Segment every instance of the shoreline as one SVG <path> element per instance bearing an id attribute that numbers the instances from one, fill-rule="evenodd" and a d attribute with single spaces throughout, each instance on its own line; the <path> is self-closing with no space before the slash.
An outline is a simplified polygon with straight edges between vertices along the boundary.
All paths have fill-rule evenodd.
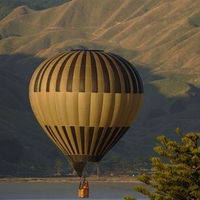
<path id="1" fill-rule="evenodd" d="M 15 177 L 7 177 L 3 178 L 0 178 L 0 182 L 79 182 L 80 180 L 80 178 L 78 177 L 27 177 L 23 178 Z M 88 176 L 90 177 L 86 177 L 89 182 L 141 182 L 134 177 L 98 177 Z"/>

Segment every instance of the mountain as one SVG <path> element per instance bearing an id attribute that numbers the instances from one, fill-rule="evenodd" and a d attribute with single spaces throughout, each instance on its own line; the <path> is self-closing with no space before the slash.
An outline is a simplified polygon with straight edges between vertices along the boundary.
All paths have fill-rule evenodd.
<path id="1" fill-rule="evenodd" d="M 50 3 L 46 5 L 35 1 L 35 6 L 28 1 L 19 1 L 19 6 L 12 1 L 8 5 L 3 0 L 4 6 L 0 11 L 1 18 L 0 23 L 0 89 L 1 93 L 0 100 L 0 162 L 2 167 L 23 163 L 30 165 L 44 163 L 49 166 L 55 159 L 63 159 L 62 155 L 42 131 L 31 111 L 28 96 L 28 90 L 30 78 L 34 70 L 43 60 L 52 55 L 74 49 L 100 49 L 118 54 L 131 62 L 138 70 L 144 83 L 145 94 L 142 109 L 137 119 L 129 131 L 104 159 L 117 155 L 127 159 L 146 158 L 154 155 L 153 148 L 158 135 L 164 134 L 172 138 L 177 138 L 174 132 L 175 128 L 179 127 L 185 132 L 198 132 L 200 128 L 200 55 L 200 23 L 199 0 L 124 0 L 102 0 L 74 0 L 70 1 L 61 1 L 56 5 Z"/>

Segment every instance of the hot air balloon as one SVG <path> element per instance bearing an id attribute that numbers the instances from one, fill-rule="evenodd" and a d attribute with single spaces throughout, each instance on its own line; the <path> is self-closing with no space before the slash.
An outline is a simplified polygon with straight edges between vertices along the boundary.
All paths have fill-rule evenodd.
<path id="1" fill-rule="evenodd" d="M 44 131 L 63 153 L 68 159 L 80 177 L 81 177 L 85 166 L 89 162 L 99 162 L 104 156 L 120 139 L 127 131 L 138 114 L 142 103 L 143 95 L 143 85 L 139 74 L 133 65 L 123 58 L 115 54 L 98 50 L 73 50 L 56 55 L 42 62 L 33 74 L 30 83 L 29 91 L 30 103 L 34 114 Z"/>

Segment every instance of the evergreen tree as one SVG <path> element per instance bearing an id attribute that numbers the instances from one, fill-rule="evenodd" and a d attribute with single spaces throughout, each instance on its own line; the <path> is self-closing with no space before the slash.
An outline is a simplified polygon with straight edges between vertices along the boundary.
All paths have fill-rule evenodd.
<path id="1" fill-rule="evenodd" d="M 159 142 L 154 149 L 159 155 L 165 158 L 165 162 L 159 157 L 153 157 L 150 159 L 153 166 L 155 170 L 151 176 L 144 174 L 137 178 L 148 186 L 151 186 L 151 189 L 144 186 L 135 186 L 134 189 L 147 196 L 152 200 L 200 200 L 200 140 L 200 133 L 192 133 L 183 134 L 178 127 L 176 131 L 181 137 L 181 142 L 174 141 L 169 139 L 164 135 L 157 137 L 157 139 Z"/>
<path id="2" fill-rule="evenodd" d="M 61 160 L 56 160 L 54 166 L 56 170 L 56 175 L 61 175 L 61 168 L 63 164 Z"/>

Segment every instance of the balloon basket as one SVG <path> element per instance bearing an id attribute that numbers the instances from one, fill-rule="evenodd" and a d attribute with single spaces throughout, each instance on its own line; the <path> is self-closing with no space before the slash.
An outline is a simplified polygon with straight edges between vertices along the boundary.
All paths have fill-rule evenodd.
<path id="1" fill-rule="evenodd" d="M 89 186 L 88 181 L 84 180 L 86 179 L 84 177 L 83 180 L 80 181 L 78 192 L 78 197 L 81 198 L 88 198 L 89 196 Z"/>
<path id="2" fill-rule="evenodd" d="M 89 189 L 79 189 L 78 192 L 78 197 L 81 198 L 88 198 L 89 196 Z"/>

